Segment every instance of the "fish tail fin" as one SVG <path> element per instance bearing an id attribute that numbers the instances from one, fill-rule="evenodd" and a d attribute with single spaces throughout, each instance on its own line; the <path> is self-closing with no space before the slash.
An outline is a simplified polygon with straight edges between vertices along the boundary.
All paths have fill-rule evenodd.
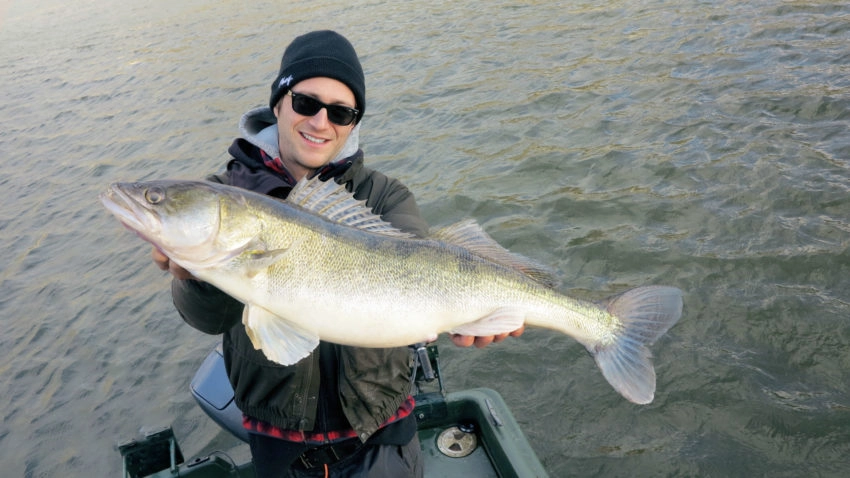
<path id="1" fill-rule="evenodd" d="M 618 317 L 622 324 L 622 328 L 613 342 L 597 345 L 589 348 L 604 376 L 613 387 L 628 400 L 640 404 L 647 404 L 653 400 L 656 386 L 656 376 L 651 360 L 652 356 L 648 346 L 652 344 L 681 318 L 683 303 L 681 290 L 673 287 L 655 286 L 635 288 L 607 300 L 602 306 L 610 313 Z"/>

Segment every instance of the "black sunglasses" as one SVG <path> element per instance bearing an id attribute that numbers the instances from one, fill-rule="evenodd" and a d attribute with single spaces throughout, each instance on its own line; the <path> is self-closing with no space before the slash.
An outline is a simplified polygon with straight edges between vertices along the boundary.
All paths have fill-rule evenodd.
<path id="1" fill-rule="evenodd" d="M 340 105 L 328 105 L 312 97 L 289 90 L 288 93 L 292 99 L 292 108 L 297 114 L 305 116 L 315 116 L 323 107 L 327 112 L 327 117 L 330 122 L 340 126 L 346 126 L 351 124 L 356 118 L 360 110 Z"/>

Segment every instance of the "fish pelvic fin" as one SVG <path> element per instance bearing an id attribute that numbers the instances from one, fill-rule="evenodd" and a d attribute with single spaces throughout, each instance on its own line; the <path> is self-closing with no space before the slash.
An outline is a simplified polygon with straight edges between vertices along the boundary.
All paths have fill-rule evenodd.
<path id="1" fill-rule="evenodd" d="M 631 402 L 639 404 L 647 404 L 653 401 L 656 385 L 656 375 L 651 361 L 652 355 L 648 347 L 652 344 L 680 319 L 682 313 L 683 303 L 681 290 L 673 287 L 657 286 L 648 286 L 635 288 L 609 299 L 602 305 L 610 313 L 619 318 L 623 328 L 615 335 L 615 340 L 588 348 L 607 381 L 622 395 Z"/>
<path id="2" fill-rule="evenodd" d="M 302 329 L 259 306 L 245 305 L 243 312 L 243 321 L 247 334 L 255 349 L 261 350 L 268 359 L 282 365 L 292 365 L 307 356 L 318 346 L 320 339 L 315 333 Z"/>

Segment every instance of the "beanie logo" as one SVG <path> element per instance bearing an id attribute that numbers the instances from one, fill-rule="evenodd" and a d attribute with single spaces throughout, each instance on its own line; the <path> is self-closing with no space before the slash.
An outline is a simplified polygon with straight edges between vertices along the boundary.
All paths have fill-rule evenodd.
<path id="1" fill-rule="evenodd" d="M 283 87 L 284 85 L 288 87 L 292 80 L 293 80 L 293 76 L 289 74 L 289 76 L 282 78 L 281 79 L 278 85 L 278 88 Z"/>

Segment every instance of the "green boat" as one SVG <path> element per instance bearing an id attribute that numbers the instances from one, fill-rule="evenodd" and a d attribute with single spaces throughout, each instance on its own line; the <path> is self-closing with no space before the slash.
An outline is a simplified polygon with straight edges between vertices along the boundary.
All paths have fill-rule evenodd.
<path id="1" fill-rule="evenodd" d="M 415 383 L 415 414 L 418 424 L 418 433 L 425 464 L 425 476 L 429 478 L 474 477 L 523 478 L 548 476 L 501 396 L 492 389 L 482 388 L 446 393 L 439 369 L 439 354 L 436 345 L 414 345 L 416 358 Z M 256 478 L 247 445 L 236 451 L 217 451 L 185 461 L 172 429 L 168 427 L 152 431 L 117 446 L 123 460 L 123 477 L 128 478 L 169 478 L 176 477 L 201 478 Z M 224 429 L 247 443 L 247 433 L 242 426 L 242 414 L 233 402 L 233 391 L 227 378 L 221 351 L 219 347 L 210 352 L 192 380 L 190 390 L 201 408 Z M 233 458 L 237 453 L 248 457 L 241 460 Z"/>

